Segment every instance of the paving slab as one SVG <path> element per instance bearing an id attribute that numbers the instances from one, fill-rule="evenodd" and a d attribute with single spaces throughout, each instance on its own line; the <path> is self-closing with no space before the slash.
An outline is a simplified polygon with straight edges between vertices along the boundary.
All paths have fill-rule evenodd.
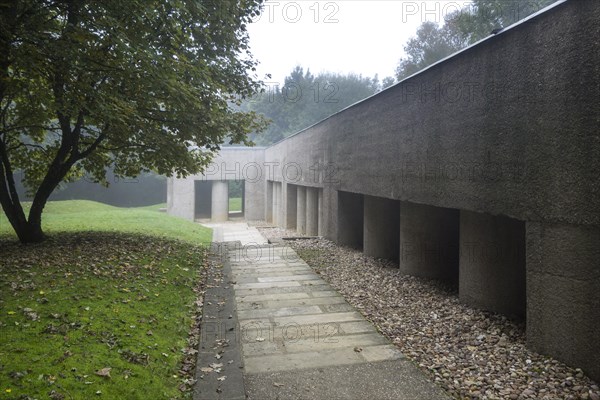
<path id="1" fill-rule="evenodd" d="M 278 295 L 281 296 L 279 300 L 263 301 L 254 300 L 251 298 L 260 298 L 260 296 L 248 296 L 245 298 L 237 298 L 237 310 L 259 309 L 263 310 L 270 309 L 276 309 L 301 305 L 301 306 L 314 305 L 323 306 L 338 305 L 340 304 L 347 305 L 344 299 L 338 296 L 330 297 L 309 298 L 308 296 L 300 301 L 296 298 L 290 299 L 288 296 L 292 294 L 288 294 L 286 295 Z"/>
<path id="2" fill-rule="evenodd" d="M 267 287 L 258 289 L 256 288 L 251 288 L 243 289 L 237 288 L 235 292 L 237 296 L 245 295 L 262 294 L 272 294 L 295 293 L 304 293 L 317 292 L 330 291 L 331 287 L 325 284 L 318 285 L 314 285 L 304 286 L 300 285 L 293 287 Z"/>

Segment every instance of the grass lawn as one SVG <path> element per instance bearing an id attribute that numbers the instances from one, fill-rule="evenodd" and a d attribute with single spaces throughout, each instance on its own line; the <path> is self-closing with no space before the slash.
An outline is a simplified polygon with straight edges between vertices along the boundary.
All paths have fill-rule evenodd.
<path id="1" fill-rule="evenodd" d="M 166 204 L 136 208 L 121 208 L 86 200 L 71 200 L 67 201 L 55 201 L 47 203 L 42 216 L 42 220 L 44 232 L 51 235 L 58 232 L 71 232 L 94 231 L 140 233 L 183 240 L 193 243 L 210 243 L 212 235 L 211 230 L 195 223 L 178 218 L 172 217 L 158 211 L 159 208 L 166 207 Z M 4 213 L 0 212 L 0 237 L 8 235 L 17 238 Z M 30 205 L 25 202 L 24 207 L 28 209 Z"/>
<path id="2" fill-rule="evenodd" d="M 229 198 L 229 212 L 238 212 L 242 210 L 241 198 Z"/>
<path id="3" fill-rule="evenodd" d="M 88 201 L 50 202 L 44 214 L 44 228 L 50 237 L 45 243 L 25 246 L 17 242 L 3 215 L 0 221 L 0 399 L 85 399 L 94 398 L 117 399 L 155 399 L 189 398 L 191 392 L 179 390 L 189 388 L 192 369 L 189 360 L 194 358 L 195 342 L 189 335 L 200 305 L 196 301 L 201 292 L 206 250 L 197 244 L 210 241 L 210 230 L 184 220 L 171 217 L 157 211 L 158 206 L 133 209 L 122 209 Z"/>

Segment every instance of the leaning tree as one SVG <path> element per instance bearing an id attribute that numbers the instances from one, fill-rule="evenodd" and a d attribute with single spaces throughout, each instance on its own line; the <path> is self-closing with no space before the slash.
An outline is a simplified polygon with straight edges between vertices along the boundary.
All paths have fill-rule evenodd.
<path id="1" fill-rule="evenodd" d="M 246 26 L 260 12 L 262 0 L 103 0 L 15 0 L 8 2 L 0 1 L 0 203 L 21 243 L 44 241 L 40 218 L 47 200 L 60 183 L 78 178 L 86 174 L 99 183 L 106 183 L 105 171 L 111 166 L 118 177 L 134 176 L 141 171 L 153 170 L 160 174 L 182 176 L 201 172 L 225 139 L 234 143 L 247 142 L 247 133 L 264 128 L 265 122 L 254 114 L 235 111 L 230 105 L 255 93 L 262 86 L 255 73 L 256 62 L 249 51 Z M 33 199 L 27 216 L 16 191 L 15 176 L 22 178 Z"/>

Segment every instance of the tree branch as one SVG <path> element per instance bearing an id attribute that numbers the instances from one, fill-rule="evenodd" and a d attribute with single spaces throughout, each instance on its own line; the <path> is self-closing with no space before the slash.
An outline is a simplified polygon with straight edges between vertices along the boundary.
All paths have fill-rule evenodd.
<path id="1" fill-rule="evenodd" d="M 87 149 L 80 153 L 78 161 L 85 158 L 88 157 L 91 153 L 97 149 L 100 144 L 106 137 L 107 136 L 106 131 L 108 129 L 108 125 L 106 128 L 102 130 L 98 137 Z"/>

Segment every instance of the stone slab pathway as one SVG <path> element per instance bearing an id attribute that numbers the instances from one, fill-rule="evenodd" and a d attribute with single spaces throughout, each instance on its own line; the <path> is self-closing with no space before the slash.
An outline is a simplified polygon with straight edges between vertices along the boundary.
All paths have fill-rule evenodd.
<path id="1" fill-rule="evenodd" d="M 225 222 L 223 223 L 203 223 L 203 225 L 213 229 L 213 242 L 223 242 L 240 241 L 242 246 L 257 244 L 257 245 L 268 244 L 268 242 L 260 233 L 257 228 L 248 226 L 248 224 L 244 222 Z"/>
<path id="2" fill-rule="evenodd" d="M 317 274 L 289 247 L 267 244 L 263 237 L 262 245 L 242 224 L 234 228 L 232 223 L 224 232 L 229 240 L 240 240 L 236 243 L 228 243 L 225 253 L 227 266 L 223 269 L 226 281 L 231 284 L 235 298 L 234 306 L 236 326 L 236 340 L 240 345 L 245 395 L 251 399 L 400 399 L 423 400 L 448 399 L 441 390 L 427 379 L 398 349 L 383 336 Z"/>

